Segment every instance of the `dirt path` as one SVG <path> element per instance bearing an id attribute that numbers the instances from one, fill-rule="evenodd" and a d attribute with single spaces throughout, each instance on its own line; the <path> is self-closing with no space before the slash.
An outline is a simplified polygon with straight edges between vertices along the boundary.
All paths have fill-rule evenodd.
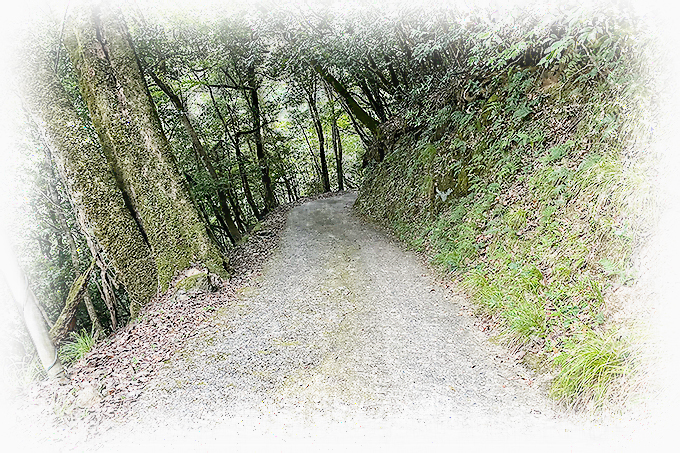
<path id="1" fill-rule="evenodd" d="M 462 306 L 462 300 L 440 285 L 418 258 L 351 214 L 354 193 L 336 197 L 313 201 L 291 210 L 279 249 L 251 285 L 240 290 L 239 299 L 219 310 L 216 327 L 192 340 L 147 388 L 136 404 L 135 417 L 94 441 L 93 446 L 116 452 L 124 446 L 159 446 L 180 451 L 188 446 L 219 450 L 220 446 L 270 442 L 279 447 L 301 444 L 332 446 L 416 442 L 445 445 L 451 442 L 501 442 L 509 446 L 508 439 L 522 438 L 519 444 L 556 438 L 568 450 L 590 445 L 604 434 L 596 427 L 585 425 L 554 410 L 525 370 L 513 363 L 502 350 L 489 343 Z"/>

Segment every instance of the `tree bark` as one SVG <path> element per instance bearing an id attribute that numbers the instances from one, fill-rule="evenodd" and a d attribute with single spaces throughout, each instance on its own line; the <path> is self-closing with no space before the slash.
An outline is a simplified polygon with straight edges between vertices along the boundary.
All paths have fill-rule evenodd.
<path id="1" fill-rule="evenodd" d="M 42 54 L 37 47 L 26 53 L 24 63 L 17 74 L 26 108 L 42 130 L 44 140 L 53 151 L 56 162 L 76 211 L 77 219 L 87 237 L 94 238 L 113 267 L 117 276 L 124 285 L 133 304 L 143 304 L 153 296 L 157 287 L 157 274 L 151 251 L 126 204 L 113 173 L 97 142 L 89 135 L 87 126 L 83 123 L 71 102 L 68 95 L 57 79 L 46 56 Z"/>
<path id="2" fill-rule="evenodd" d="M 59 345 L 65 339 L 69 332 L 69 325 L 75 315 L 77 307 L 82 299 L 85 292 L 87 292 L 87 283 L 91 273 L 95 265 L 95 261 L 93 261 L 87 270 L 75 280 L 66 299 L 66 303 L 54 325 L 50 330 L 49 334 L 54 344 Z"/>
<path id="3" fill-rule="evenodd" d="M 315 94 L 313 91 L 308 93 L 307 100 L 315 130 L 317 134 L 319 145 L 319 150 L 321 169 L 321 180 L 324 192 L 330 192 L 330 181 L 325 153 L 325 148 L 323 128 L 317 108 L 316 103 Z M 315 91 L 315 88 L 311 89 Z"/>
<path id="4" fill-rule="evenodd" d="M 344 191 L 344 174 L 342 166 L 342 144 L 337 123 L 337 119 L 335 107 L 335 103 L 332 97 L 331 91 L 326 83 L 326 90 L 330 105 L 331 113 L 332 148 L 333 148 L 336 166 L 336 171 L 338 187 L 338 191 Z"/>
<path id="5" fill-rule="evenodd" d="M 90 8 L 74 8 L 74 15 L 65 34 L 65 43 L 78 76 L 80 89 L 105 153 L 129 208 L 153 253 L 160 292 L 165 290 L 176 273 L 198 261 L 217 274 L 228 277 L 227 262 L 211 239 L 189 195 L 187 186 L 181 177 L 145 82 L 125 24 L 118 9 L 103 1 Z M 133 305 L 130 312 L 135 316 L 141 306 Z"/>
<path id="6" fill-rule="evenodd" d="M 313 62 L 312 67 L 343 99 L 348 108 L 360 123 L 369 129 L 375 138 L 378 139 L 381 137 L 381 133 L 379 123 L 358 104 L 354 98 L 349 92 L 333 75 L 328 72 L 317 62 Z"/>
<path id="7" fill-rule="evenodd" d="M 337 117 L 333 115 L 332 129 L 333 145 L 334 153 L 336 164 L 336 170 L 338 186 L 338 191 L 343 191 L 344 187 L 343 183 L 344 179 L 342 148 L 342 143 L 339 131 L 337 124 Z"/>
<path id="8" fill-rule="evenodd" d="M 230 131 L 214 97 L 212 89 L 208 87 L 210 96 L 217 115 L 223 126 L 225 133 L 230 139 L 234 147 L 239 172 L 247 202 L 250 206 L 254 216 L 259 220 L 261 219 L 261 215 L 252 195 L 245 168 L 244 158 L 241 152 L 240 145 L 240 136 L 247 133 L 252 133 L 252 131 L 243 132 L 239 131 L 233 134 Z"/>
<path id="9" fill-rule="evenodd" d="M 81 272 L 80 265 L 80 259 L 78 255 L 78 251 L 73 234 L 67 223 L 65 216 L 61 210 L 62 206 L 55 185 L 56 176 L 53 169 L 53 161 L 49 146 L 45 146 L 47 165 L 50 174 L 49 183 L 50 197 L 56 208 L 55 215 L 58 223 L 62 231 L 66 237 L 69 248 L 72 264 L 77 274 Z M 89 291 L 85 290 L 83 294 L 83 300 L 91 322 L 94 333 L 94 338 L 99 339 L 104 337 L 104 330 L 98 317 L 90 296 Z"/>
<path id="10" fill-rule="evenodd" d="M 268 160 L 264 150 L 263 142 L 261 132 L 261 114 L 257 89 L 253 88 L 245 88 L 250 94 L 250 105 L 252 116 L 253 130 L 256 147 L 256 153 L 260 169 L 264 192 L 264 200 L 266 211 L 271 212 L 277 205 L 272 186 L 269 170 Z M 248 81 L 252 86 L 256 86 L 254 69 L 249 67 Z"/>

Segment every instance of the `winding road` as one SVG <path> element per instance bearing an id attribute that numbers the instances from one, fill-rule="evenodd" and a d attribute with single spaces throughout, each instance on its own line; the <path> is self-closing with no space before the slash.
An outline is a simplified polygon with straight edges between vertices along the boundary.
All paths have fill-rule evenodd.
<path id="1" fill-rule="evenodd" d="M 464 444 L 515 446 L 547 442 L 557 451 L 581 450 L 608 436 L 606 431 L 553 408 L 526 370 L 515 363 L 504 349 L 490 343 L 464 307 L 464 300 L 441 285 L 419 258 L 379 231 L 353 215 L 351 206 L 357 195 L 350 193 L 310 202 L 291 210 L 279 247 L 255 282 L 239 291 L 239 298 L 218 310 L 215 327 L 194 338 L 144 391 L 133 417 L 97 443 L 105 451 L 119 451 L 122 445 L 157 446 L 183 451 L 188 446 L 217 451 L 225 445 L 242 446 L 268 444 L 285 449 L 301 445 L 343 450 L 348 446 L 425 444 L 444 446 Z"/>

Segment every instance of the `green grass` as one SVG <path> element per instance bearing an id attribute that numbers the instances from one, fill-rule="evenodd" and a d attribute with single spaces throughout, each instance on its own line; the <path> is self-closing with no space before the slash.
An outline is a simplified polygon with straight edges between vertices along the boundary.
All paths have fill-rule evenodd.
<path id="1" fill-rule="evenodd" d="M 460 108 L 454 98 L 448 106 L 433 109 L 426 125 L 429 132 L 417 137 L 403 136 L 388 159 L 367 173 L 357 204 L 360 211 L 392 228 L 400 239 L 428 255 L 434 265 L 464 287 L 474 303 L 477 314 L 492 319 L 500 338 L 513 347 L 525 347 L 544 359 L 537 364 L 556 376 L 551 393 L 558 401 L 580 407 L 588 401 L 601 405 L 625 387 L 624 383 L 632 374 L 634 360 L 625 340 L 602 329 L 612 329 L 615 321 L 606 318 L 605 303 L 612 286 L 635 284 L 631 256 L 652 216 L 646 208 L 655 204 L 654 193 L 649 188 L 649 159 L 630 159 L 645 148 L 648 131 L 641 126 L 653 116 L 646 106 L 645 82 L 628 84 L 636 78 L 631 66 L 612 60 L 612 71 L 621 85 L 605 81 L 588 67 L 590 59 L 574 52 L 565 55 L 564 71 L 550 93 L 541 90 L 540 72 L 529 68 L 513 68 L 492 78 L 484 98 Z M 461 175 L 466 176 L 467 190 L 444 197 L 435 194 Z M 430 144 L 436 128 L 444 124 L 449 132 Z"/>
<path id="2" fill-rule="evenodd" d="M 603 406 L 618 389 L 622 379 L 631 375 L 634 371 L 634 366 L 629 344 L 622 339 L 615 331 L 604 333 L 599 333 L 588 331 L 571 340 L 566 344 L 562 352 L 553 359 L 554 365 L 560 370 L 552 384 L 551 395 L 558 401 L 570 406 L 582 406 L 593 403 L 597 408 Z"/>
<path id="3" fill-rule="evenodd" d="M 75 363 L 82 358 L 91 350 L 95 343 L 94 339 L 87 331 L 83 330 L 80 333 L 72 332 L 70 336 L 72 341 L 64 344 L 59 350 L 60 361 L 65 364 Z"/>

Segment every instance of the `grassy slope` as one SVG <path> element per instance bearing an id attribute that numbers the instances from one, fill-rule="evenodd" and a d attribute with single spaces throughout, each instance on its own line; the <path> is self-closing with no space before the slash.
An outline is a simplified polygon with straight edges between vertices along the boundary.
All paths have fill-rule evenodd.
<path id="1" fill-rule="evenodd" d="M 614 26 L 580 47 L 578 39 L 591 24 L 582 19 L 569 26 L 565 36 L 574 36 L 571 47 L 540 66 L 503 65 L 492 74 L 473 74 L 457 86 L 476 99 L 469 101 L 452 91 L 431 94 L 433 100 L 423 134 L 401 136 L 384 162 L 368 170 L 357 204 L 358 210 L 385 225 L 409 245 L 428 254 L 437 265 L 465 287 L 475 302 L 480 315 L 489 318 L 506 344 L 526 350 L 525 362 L 539 370 L 557 372 L 551 390 L 555 398 L 569 404 L 604 403 L 613 399 L 634 370 L 635 359 L 629 352 L 628 340 L 610 319 L 606 300 L 618 286 L 635 284 L 631 258 L 643 225 L 642 210 L 650 195 L 644 183 L 644 159 L 632 151 L 642 149 L 649 138 L 643 122 L 649 111 L 644 85 L 639 83 L 639 56 L 629 44 L 626 25 Z M 613 47 L 617 58 L 606 59 Z"/>

